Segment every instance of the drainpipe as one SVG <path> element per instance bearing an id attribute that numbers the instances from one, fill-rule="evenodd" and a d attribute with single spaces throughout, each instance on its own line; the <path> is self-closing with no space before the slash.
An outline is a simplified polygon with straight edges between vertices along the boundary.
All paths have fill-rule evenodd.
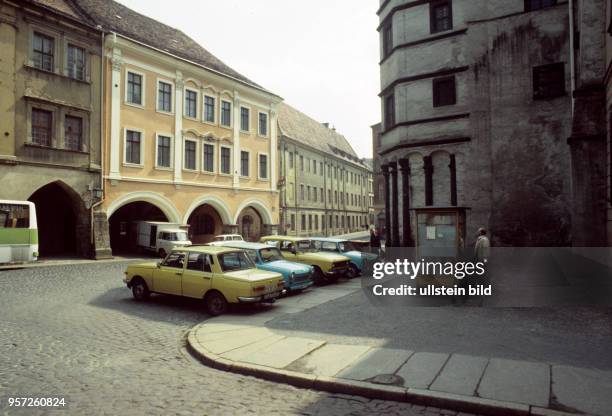
<path id="1" fill-rule="evenodd" d="M 101 37 L 101 53 L 100 74 L 101 78 L 100 91 L 100 165 L 101 169 L 100 180 L 100 187 L 102 191 L 102 198 L 91 206 L 90 211 L 90 241 L 91 245 L 94 250 L 94 258 L 95 254 L 94 221 L 94 210 L 103 203 L 105 199 L 104 184 L 104 137 L 105 121 L 103 118 L 103 114 L 105 114 L 104 107 L 105 76 L 105 62 L 106 58 L 105 53 L 105 34 L 102 30 Z"/>

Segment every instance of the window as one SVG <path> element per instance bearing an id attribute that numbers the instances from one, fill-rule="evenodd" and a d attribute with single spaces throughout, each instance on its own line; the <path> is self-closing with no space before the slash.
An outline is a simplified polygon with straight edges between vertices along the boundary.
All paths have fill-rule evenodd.
<path id="1" fill-rule="evenodd" d="M 289 154 L 289 166 L 292 170 L 294 167 L 294 155 L 291 151 Z"/>
<path id="2" fill-rule="evenodd" d="M 318 202 L 318 197 L 317 188 L 313 188 L 313 198 L 314 202 Z"/>
<path id="3" fill-rule="evenodd" d="M 184 168 L 188 170 L 196 170 L 196 154 L 197 142 L 190 140 L 184 140 Z"/>
<path id="4" fill-rule="evenodd" d="M 157 167 L 163 167 L 167 168 L 171 167 L 171 138 L 166 136 L 158 135 L 157 138 Z"/>
<path id="5" fill-rule="evenodd" d="M 432 34 L 443 31 L 452 30 L 452 8 L 450 0 L 446 0 L 444 1 L 434 1 L 430 3 L 430 30 Z"/>
<path id="6" fill-rule="evenodd" d="M 333 216 L 331 215 L 329 215 L 329 227 L 330 229 L 333 228 Z"/>
<path id="7" fill-rule="evenodd" d="M 32 118 L 31 122 L 32 126 L 32 143 L 33 143 L 45 146 L 51 146 L 52 142 L 52 123 L 53 117 L 51 111 L 36 109 L 32 109 Z"/>
<path id="8" fill-rule="evenodd" d="M 262 179 L 267 179 L 268 177 L 268 159 L 267 155 L 263 154 L 259 154 L 259 178 Z"/>
<path id="9" fill-rule="evenodd" d="M 192 252 L 188 254 L 187 269 L 196 271 L 205 272 L 211 272 L 211 266 L 210 262 L 209 255 L 201 253 Z"/>
<path id="10" fill-rule="evenodd" d="M 291 214 L 290 219 L 290 228 L 291 230 L 295 230 L 295 214 Z"/>
<path id="11" fill-rule="evenodd" d="M 207 172 L 214 172 L 214 145 L 210 144 L 204 144 L 203 149 L 203 170 Z"/>
<path id="12" fill-rule="evenodd" d="M 311 199 L 311 187 L 309 186 L 307 186 L 307 200 L 310 201 Z"/>
<path id="13" fill-rule="evenodd" d="M 565 69 L 563 63 L 557 63 L 553 64 L 533 67 L 533 77 L 534 99 L 544 99 L 553 98 L 565 95 Z"/>
<path id="14" fill-rule="evenodd" d="M 132 104 L 143 105 L 143 97 L 142 93 L 143 81 L 143 76 L 132 72 L 127 72 L 127 94 L 126 101 Z"/>
<path id="15" fill-rule="evenodd" d="M 222 101 L 221 104 L 221 125 L 225 126 L 226 127 L 230 127 L 231 125 L 231 103 L 227 101 Z"/>
<path id="16" fill-rule="evenodd" d="M 141 155 L 142 144 L 141 141 L 141 133 L 136 131 L 127 130 L 126 133 L 125 161 L 126 163 L 135 164 L 142 164 Z"/>
<path id="17" fill-rule="evenodd" d="M 79 117 L 71 116 L 66 116 L 64 124 L 65 133 L 64 138 L 64 146 L 66 149 L 77 150 L 82 150 L 83 138 L 83 119 Z"/>
<path id="18" fill-rule="evenodd" d="M 320 162 L 319 167 L 320 167 L 319 172 L 320 170 L 320 175 L 323 176 L 324 172 L 323 166 L 323 162 Z"/>
<path id="19" fill-rule="evenodd" d="M 211 123 L 215 123 L 215 98 L 210 96 L 205 96 L 204 101 L 204 121 L 207 122 Z"/>
<path id="20" fill-rule="evenodd" d="M 304 186 L 302 183 L 300 186 L 300 200 L 304 201 L 303 200 L 305 199 Z"/>
<path id="21" fill-rule="evenodd" d="M 185 89 L 185 105 L 184 114 L 186 117 L 195 118 L 197 117 L 197 109 L 198 93 L 195 91 Z"/>
<path id="22" fill-rule="evenodd" d="M 248 108 L 242 107 L 239 109 L 241 110 L 240 129 L 247 132 L 250 130 L 250 111 Z"/>
<path id="23" fill-rule="evenodd" d="M 260 136 L 264 136 L 264 137 L 268 135 L 268 114 L 266 113 L 261 113 L 260 111 L 259 115 L 259 119 L 258 130 Z"/>
<path id="24" fill-rule="evenodd" d="M 174 253 L 170 253 L 162 263 L 162 266 L 174 268 L 182 269 L 184 265 L 184 259 L 185 255 L 186 254 L 182 253 L 172 252 Z"/>
<path id="25" fill-rule="evenodd" d="M 393 31 L 391 22 L 390 22 L 384 26 L 382 30 L 383 42 L 383 58 L 387 57 L 391 52 L 393 48 Z"/>
<path id="26" fill-rule="evenodd" d="M 241 176 L 249 177 L 249 152 L 245 151 L 241 151 Z"/>
<path id="27" fill-rule="evenodd" d="M 308 216 L 308 230 L 312 230 L 312 216 L 310 213 Z"/>
<path id="28" fill-rule="evenodd" d="M 389 129 L 395 126 L 395 107 L 394 94 L 391 94 L 386 97 L 384 102 L 385 118 L 385 128 Z"/>
<path id="29" fill-rule="evenodd" d="M 537 10 L 556 5 L 557 4 L 557 0 L 525 0 L 525 11 L 533 11 Z"/>
<path id="30" fill-rule="evenodd" d="M 303 173 L 304 169 L 304 157 L 302 156 L 300 156 L 300 169 Z"/>
<path id="31" fill-rule="evenodd" d="M 67 75 L 72 78 L 80 80 L 85 80 L 86 56 L 85 48 L 79 47 L 68 43 L 67 56 Z"/>
<path id="32" fill-rule="evenodd" d="M 306 228 L 306 216 L 307 215 L 303 214 L 301 216 L 301 230 L 305 230 Z"/>
<path id="33" fill-rule="evenodd" d="M 313 173 L 316 174 L 317 174 L 317 162 L 313 160 Z"/>
<path id="34" fill-rule="evenodd" d="M 432 81 L 433 99 L 433 106 L 436 107 L 452 105 L 456 104 L 456 92 L 455 77 L 450 77 L 446 78 L 435 79 Z"/>
<path id="35" fill-rule="evenodd" d="M 33 38 L 33 56 L 32 54 L 33 65 L 37 68 L 44 70 L 54 72 L 54 40 L 52 37 L 44 35 L 40 33 L 34 33 Z"/>
<path id="36" fill-rule="evenodd" d="M 162 81 L 158 81 L 158 111 L 171 112 L 172 110 L 172 85 L 168 83 Z"/>
<path id="37" fill-rule="evenodd" d="M 231 158 L 230 154 L 231 154 L 230 148 L 225 147 L 221 147 L 221 173 L 226 174 L 231 174 Z"/>

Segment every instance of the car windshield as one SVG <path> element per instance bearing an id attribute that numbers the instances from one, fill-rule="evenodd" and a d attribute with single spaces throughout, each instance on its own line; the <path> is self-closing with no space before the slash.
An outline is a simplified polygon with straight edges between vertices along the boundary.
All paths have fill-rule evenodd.
<path id="1" fill-rule="evenodd" d="M 173 232 L 169 233 L 166 233 L 167 241 L 188 241 L 187 233 L 185 232 Z"/>
<path id="2" fill-rule="evenodd" d="M 232 240 L 233 239 L 235 241 L 243 241 L 242 237 L 240 236 L 233 236 Z"/>
<path id="3" fill-rule="evenodd" d="M 262 259 L 266 263 L 283 259 L 283 257 L 281 253 L 277 248 L 273 247 L 269 248 L 265 248 L 260 250 L 260 254 Z"/>
<path id="4" fill-rule="evenodd" d="M 255 263 L 257 263 L 258 259 L 256 250 L 245 250 L 251 260 Z"/>
<path id="5" fill-rule="evenodd" d="M 341 242 L 339 243 L 339 247 L 341 252 L 358 251 L 356 247 L 353 243 L 349 241 L 344 241 L 346 242 Z"/>
<path id="6" fill-rule="evenodd" d="M 218 256 L 221 269 L 225 272 L 241 270 L 250 269 L 255 267 L 254 263 L 247 254 L 246 252 L 241 251 L 239 252 L 234 252 L 224 253 Z"/>

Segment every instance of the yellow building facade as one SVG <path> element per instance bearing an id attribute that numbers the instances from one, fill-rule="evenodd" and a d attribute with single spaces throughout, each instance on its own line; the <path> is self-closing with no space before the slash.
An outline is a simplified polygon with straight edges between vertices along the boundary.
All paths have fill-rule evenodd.
<path id="1" fill-rule="evenodd" d="M 249 240 L 257 240 L 261 235 L 275 232 L 278 222 L 278 193 L 276 187 L 277 116 L 275 107 L 282 99 L 260 87 L 112 32 L 106 36 L 105 124 L 104 201 L 100 208 L 107 215 L 111 246 L 114 253 L 132 250 L 135 245 L 135 223 L 142 220 L 156 220 L 189 225 L 190 240 L 195 243 L 206 243 L 216 234 L 238 232 Z"/>

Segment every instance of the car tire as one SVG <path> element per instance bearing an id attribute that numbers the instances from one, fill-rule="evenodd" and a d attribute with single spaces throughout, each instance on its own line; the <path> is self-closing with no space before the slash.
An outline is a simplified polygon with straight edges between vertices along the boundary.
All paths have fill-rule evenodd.
<path id="1" fill-rule="evenodd" d="M 158 254 L 163 260 L 167 255 L 166 251 L 162 248 L 161 247 L 158 251 Z"/>
<path id="2" fill-rule="evenodd" d="M 224 296 L 220 292 L 216 291 L 212 291 L 207 294 L 204 299 L 205 303 L 206 309 L 209 315 L 214 316 L 222 315 L 227 312 L 228 308 L 228 303 Z"/>
<path id="3" fill-rule="evenodd" d="M 135 278 L 132 282 L 131 288 L 134 299 L 138 301 L 143 301 L 147 300 L 150 296 L 150 291 L 145 281 L 141 278 Z"/>
<path id="4" fill-rule="evenodd" d="M 319 286 L 324 284 L 326 279 L 323 273 L 319 267 L 315 266 L 314 267 L 313 279 L 314 285 Z"/>
<path id="5" fill-rule="evenodd" d="M 359 276 L 359 271 L 355 265 L 351 264 L 347 273 L 347 277 L 351 279 L 356 277 Z"/>

